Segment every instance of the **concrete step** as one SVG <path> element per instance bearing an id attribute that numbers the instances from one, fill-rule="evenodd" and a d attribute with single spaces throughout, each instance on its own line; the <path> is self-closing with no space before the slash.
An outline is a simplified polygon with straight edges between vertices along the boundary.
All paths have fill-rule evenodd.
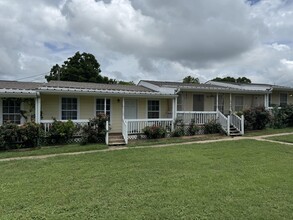
<path id="1" fill-rule="evenodd" d="M 122 134 L 120 133 L 110 133 L 109 136 L 109 141 L 108 145 L 111 146 L 125 145 L 126 144 Z"/>

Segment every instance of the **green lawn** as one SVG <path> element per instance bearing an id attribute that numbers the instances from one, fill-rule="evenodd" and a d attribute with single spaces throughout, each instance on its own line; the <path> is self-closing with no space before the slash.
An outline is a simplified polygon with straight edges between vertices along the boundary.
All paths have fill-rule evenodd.
<path id="1" fill-rule="evenodd" d="M 0 180 L 0 219 L 168 219 L 293 219 L 293 150 L 292 146 L 249 140 L 236 141 L 157 148 L 132 149 L 119 151 L 101 152 L 91 154 L 74 156 L 64 156 L 39 160 L 28 160 L 4 162 L 0 162 L 1 169 Z"/>
<path id="2" fill-rule="evenodd" d="M 278 141 L 290 143 L 293 143 L 293 134 L 291 135 L 286 135 L 271 137 L 266 138 L 266 139 Z"/>
<path id="3" fill-rule="evenodd" d="M 291 127 L 288 127 L 286 128 L 277 129 L 269 128 L 263 130 L 253 131 L 247 131 L 245 132 L 245 136 L 257 136 L 264 135 L 277 134 L 282 133 L 293 132 L 293 128 Z"/>
<path id="4" fill-rule="evenodd" d="M 28 149 L 9 151 L 0 151 L 0 159 L 7 158 L 17 157 L 32 156 L 42 155 L 55 154 L 63 153 L 76 152 L 84 151 L 97 150 L 109 148 L 104 144 L 94 144 L 86 145 L 72 144 L 70 145 L 64 145 L 56 146 L 44 147 L 32 149 Z"/>

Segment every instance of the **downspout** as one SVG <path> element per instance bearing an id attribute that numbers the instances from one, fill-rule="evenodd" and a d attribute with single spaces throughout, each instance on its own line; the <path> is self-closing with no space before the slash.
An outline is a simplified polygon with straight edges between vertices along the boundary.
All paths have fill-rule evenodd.
<path id="1" fill-rule="evenodd" d="M 41 103 L 40 92 L 36 92 L 35 105 L 35 123 L 40 123 L 41 119 Z"/>

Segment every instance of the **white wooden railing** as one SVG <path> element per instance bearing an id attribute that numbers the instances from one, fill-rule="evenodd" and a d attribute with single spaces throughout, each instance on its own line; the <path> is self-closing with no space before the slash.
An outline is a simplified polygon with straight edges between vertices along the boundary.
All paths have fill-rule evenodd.
<path id="1" fill-rule="evenodd" d="M 126 125 L 122 125 L 126 127 L 125 129 L 127 130 L 127 134 L 138 134 L 143 133 L 143 129 L 148 126 L 161 126 L 167 129 L 167 131 L 171 131 L 173 126 L 173 119 L 126 119 L 125 121 Z"/>
<path id="2" fill-rule="evenodd" d="M 122 121 L 122 134 L 125 141 L 125 144 L 128 144 L 128 124 L 126 120 Z"/>
<path id="3" fill-rule="evenodd" d="M 106 129 L 105 142 L 107 146 L 109 143 L 109 121 L 106 121 Z"/>
<path id="4" fill-rule="evenodd" d="M 220 124 L 222 128 L 227 134 L 228 136 L 230 133 L 230 119 L 229 115 L 227 118 L 222 112 L 218 111 L 217 113 L 218 117 L 218 121 Z"/>
<path id="5" fill-rule="evenodd" d="M 43 126 L 44 131 L 45 133 L 49 132 L 53 122 L 55 121 L 53 120 L 41 120 L 40 122 Z M 76 127 L 81 128 L 83 126 L 88 124 L 89 120 L 71 120 L 75 125 Z M 65 122 L 69 120 L 57 120 L 60 121 Z"/>
<path id="6" fill-rule="evenodd" d="M 243 115 L 240 117 L 237 115 L 233 113 L 233 114 L 230 115 L 230 124 L 234 126 L 243 136 L 244 133 L 244 117 Z"/>
<path id="7" fill-rule="evenodd" d="M 190 123 L 192 119 L 194 119 L 196 124 L 198 125 L 202 125 L 209 122 L 209 121 L 216 120 L 217 120 L 217 112 L 215 111 L 208 111 L 204 112 L 194 111 L 178 111 L 177 114 L 177 119 L 182 120 L 183 120 L 184 123 Z"/>

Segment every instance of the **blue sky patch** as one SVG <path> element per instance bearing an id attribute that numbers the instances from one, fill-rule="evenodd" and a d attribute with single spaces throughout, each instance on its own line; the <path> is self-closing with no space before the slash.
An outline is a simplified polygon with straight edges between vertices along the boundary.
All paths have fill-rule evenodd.
<path id="1" fill-rule="evenodd" d="M 54 52 L 59 52 L 63 51 L 68 50 L 71 48 L 69 44 L 65 43 L 59 43 L 57 44 L 49 42 L 44 42 L 44 46 Z"/>
<path id="2" fill-rule="evenodd" d="M 248 4 L 253 5 L 254 5 L 261 1 L 262 0 L 246 0 Z"/>

